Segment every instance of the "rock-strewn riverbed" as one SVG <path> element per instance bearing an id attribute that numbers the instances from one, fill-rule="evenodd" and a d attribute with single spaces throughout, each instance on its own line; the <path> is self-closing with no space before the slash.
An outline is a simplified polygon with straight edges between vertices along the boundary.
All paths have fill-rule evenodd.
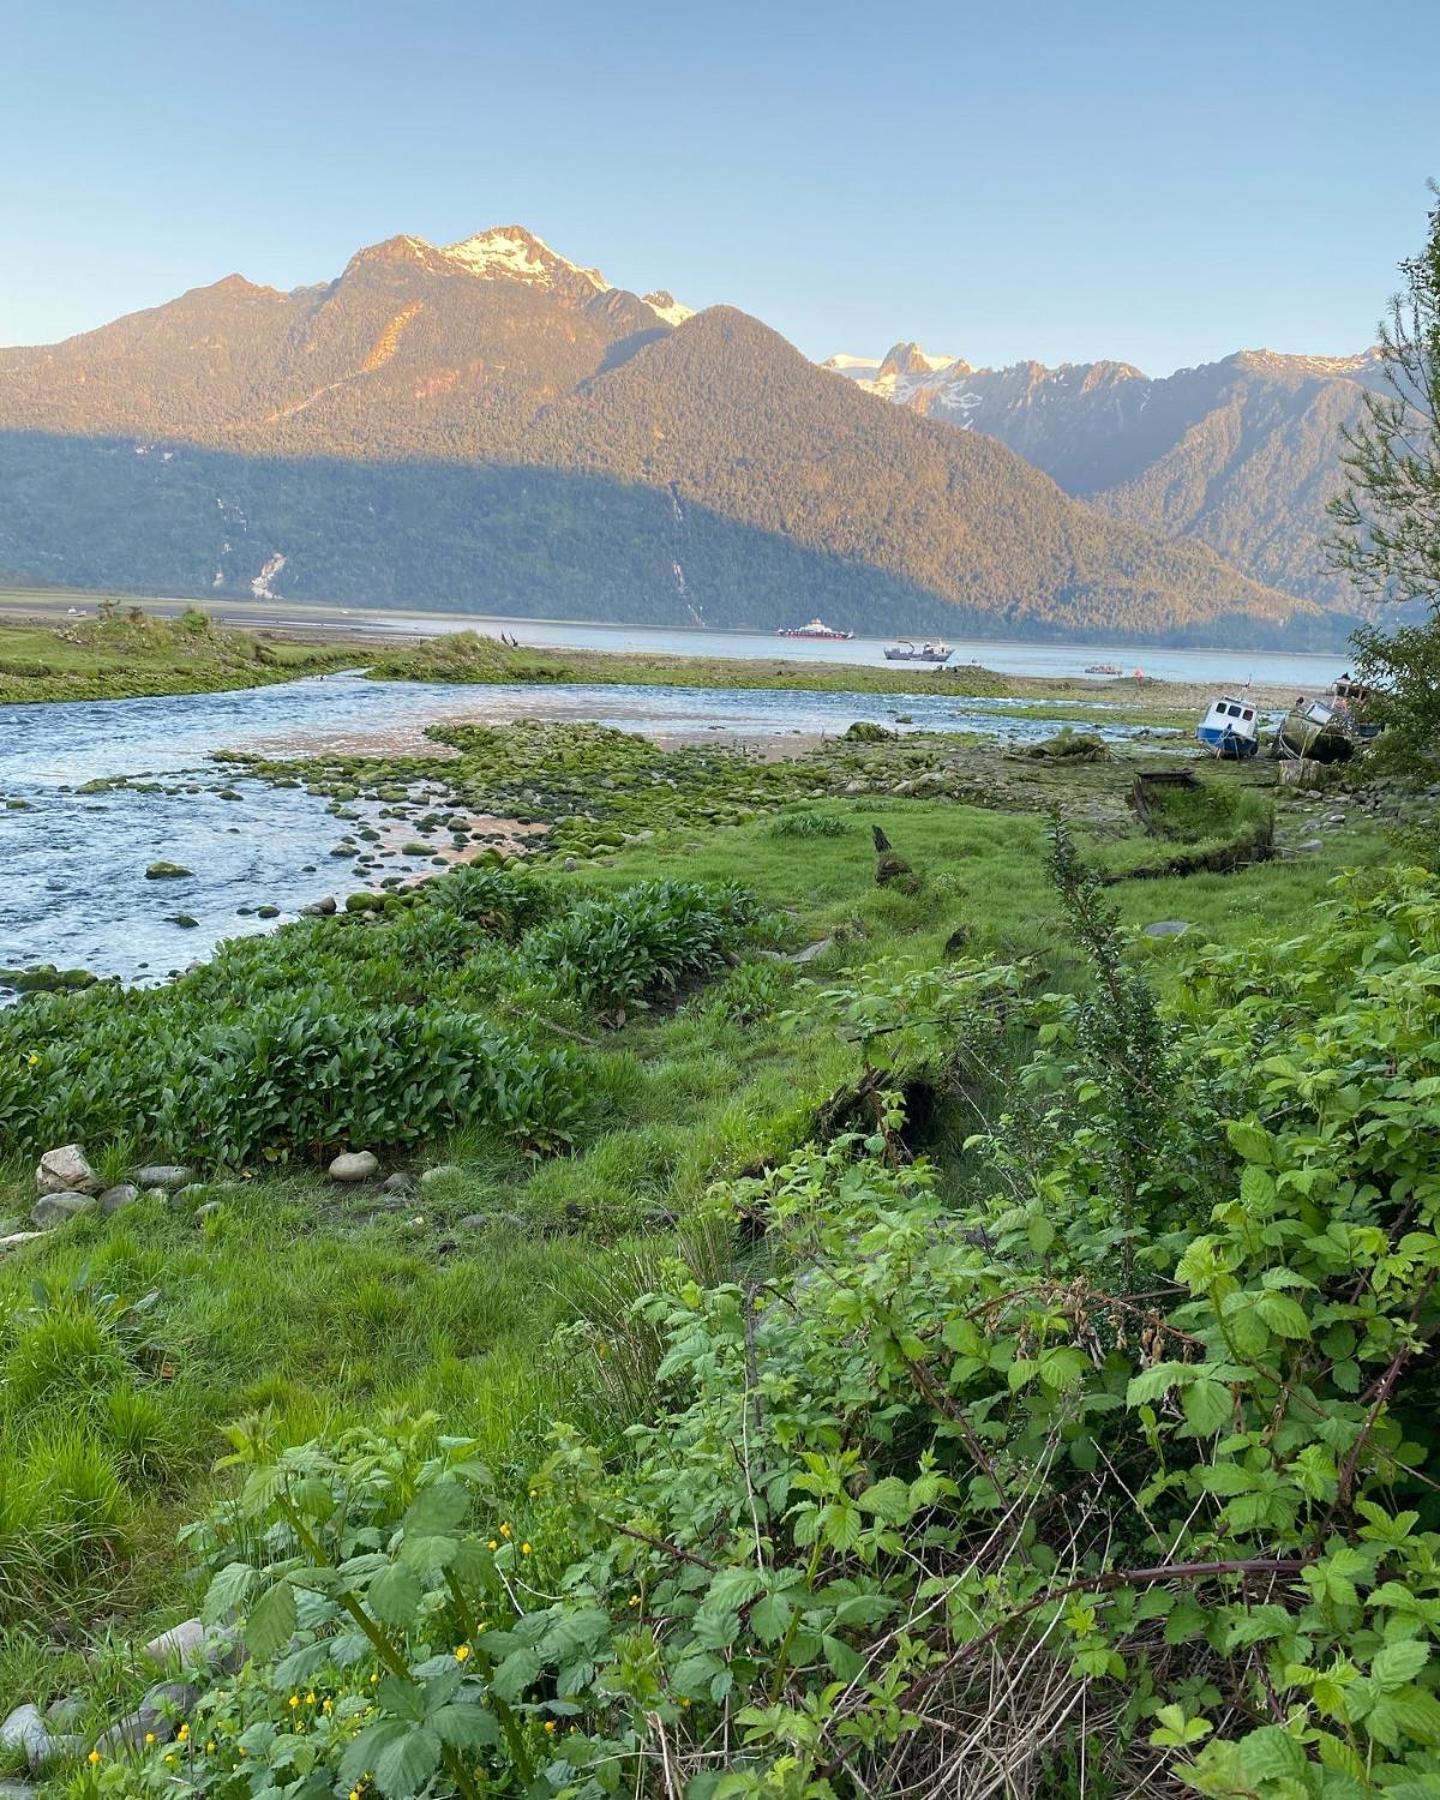
<path id="1" fill-rule="evenodd" d="M 381 684 L 340 674 L 257 690 L 0 710 L 0 969 L 49 963 L 134 980 L 156 980 L 206 954 L 224 937 L 261 930 L 323 897 L 429 873 L 437 862 L 516 839 L 506 820 L 455 820 L 437 788 L 369 804 L 246 779 L 210 757 L 223 748 L 294 757 L 339 749 L 390 752 L 428 748 L 425 727 L 445 720 L 589 719 L 654 735 L 728 742 L 759 737 L 840 735 L 857 718 L 900 729 L 982 733 L 1021 743 L 1048 735 L 1066 722 L 1063 708 L 1042 719 L 1009 715 L 1004 703 L 949 694 L 924 697 L 651 688 L 460 687 L 437 684 Z M 164 863 L 190 873 L 149 879 L 146 870 Z M 1120 723 L 1101 729 L 1118 740 L 1134 732 Z M 428 808 L 441 816 L 419 830 Z"/>

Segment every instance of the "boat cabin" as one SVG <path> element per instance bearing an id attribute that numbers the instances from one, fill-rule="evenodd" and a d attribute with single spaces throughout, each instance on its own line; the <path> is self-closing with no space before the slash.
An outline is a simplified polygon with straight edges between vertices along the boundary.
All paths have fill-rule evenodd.
<path id="1" fill-rule="evenodd" d="M 1197 729 L 1197 738 L 1217 755 L 1238 758 L 1253 756 L 1258 748 L 1259 721 L 1256 708 L 1251 701 L 1224 694 L 1213 702 Z"/>

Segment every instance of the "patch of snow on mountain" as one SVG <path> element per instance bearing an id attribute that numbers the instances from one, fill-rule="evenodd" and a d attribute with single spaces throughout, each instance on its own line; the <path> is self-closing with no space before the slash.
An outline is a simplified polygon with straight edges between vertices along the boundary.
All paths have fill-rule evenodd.
<path id="1" fill-rule="evenodd" d="M 447 259 L 477 276 L 517 279 L 541 286 L 550 286 L 557 271 L 563 270 L 586 281 L 599 293 L 610 292 L 609 284 L 597 269 L 581 267 L 559 255 L 540 239 L 518 227 L 496 227 L 446 247 L 442 253 Z"/>
<path id="2" fill-rule="evenodd" d="M 676 327 L 695 315 L 694 310 L 677 301 L 667 290 L 657 290 L 642 296 L 643 301 L 660 320 Z"/>
<path id="3" fill-rule="evenodd" d="M 861 357 L 840 353 L 827 358 L 820 366 L 824 368 L 844 375 L 852 379 L 863 380 L 871 378 L 881 365 L 881 358 Z"/>

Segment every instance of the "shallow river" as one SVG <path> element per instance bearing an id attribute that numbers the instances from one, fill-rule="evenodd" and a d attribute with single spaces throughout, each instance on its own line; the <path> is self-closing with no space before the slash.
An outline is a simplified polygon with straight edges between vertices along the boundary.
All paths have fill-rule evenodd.
<path id="1" fill-rule="evenodd" d="M 325 798 L 239 779 L 227 801 L 216 790 L 231 778 L 209 755 L 223 748 L 298 755 L 325 749 L 412 749 L 424 744 L 424 726 L 444 720 L 585 719 L 659 735 L 698 735 L 715 742 L 761 733 L 838 734 L 857 718 L 891 725 L 902 715 L 917 729 L 981 732 L 1022 740 L 1048 735 L 1066 721 L 1062 704 L 1043 722 L 1007 717 L 1005 703 L 955 696 L 891 696 L 670 688 L 383 685 L 346 673 L 255 690 L 122 701 L 0 707 L 0 800 L 26 803 L 0 812 L 0 966 L 28 967 L 45 961 L 140 981 L 157 979 L 209 952 L 221 938 L 267 929 L 269 923 L 236 909 L 274 904 L 285 917 L 319 896 L 364 885 L 346 862 L 329 858 L 347 827 L 328 812 Z M 90 780 L 121 775 L 195 786 L 196 792 L 74 791 Z M 194 871 L 182 879 L 147 880 L 146 866 L 162 859 Z M 197 921 L 188 929 L 166 918 L 176 912 Z M 1130 728 L 1117 724 L 1107 735 L 1126 736 Z"/>

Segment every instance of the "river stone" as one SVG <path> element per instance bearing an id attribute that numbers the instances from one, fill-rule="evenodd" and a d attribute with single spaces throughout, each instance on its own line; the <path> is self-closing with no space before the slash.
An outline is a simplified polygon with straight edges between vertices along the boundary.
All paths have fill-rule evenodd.
<path id="1" fill-rule="evenodd" d="M 459 1176 L 463 1172 L 458 1164 L 442 1164 L 426 1170 L 420 1175 L 420 1182 L 423 1187 L 433 1182 Z"/>
<path id="2" fill-rule="evenodd" d="M 332 896 L 326 896 L 304 907 L 302 911 L 305 915 L 321 917 L 334 915 L 337 910 L 337 903 Z"/>
<path id="3" fill-rule="evenodd" d="M 144 1646 L 142 1654 L 154 1661 L 163 1663 L 175 1657 L 184 1665 L 205 1660 L 206 1629 L 199 1617 L 192 1617 L 159 1634 Z"/>
<path id="4" fill-rule="evenodd" d="M 192 1182 L 172 1191 L 170 1195 L 170 1202 L 173 1208 L 182 1209 L 187 1206 L 195 1207 L 209 1191 L 207 1185 L 202 1182 Z"/>
<path id="5" fill-rule="evenodd" d="M 194 1216 L 197 1224 L 210 1217 L 224 1211 L 224 1201 L 216 1199 L 206 1202 L 196 1208 Z"/>
<path id="6" fill-rule="evenodd" d="M 0 1255 L 17 1249 L 26 1243 L 36 1240 L 45 1234 L 40 1231 L 19 1231 L 0 1236 Z"/>
<path id="7" fill-rule="evenodd" d="M 1162 938 L 1184 934 L 1190 927 L 1190 921 L 1167 920 L 1153 923 L 1145 927 L 1143 935 L 1150 938 Z"/>
<path id="8" fill-rule="evenodd" d="M 396 1171 L 385 1178 L 381 1186 L 383 1191 L 387 1193 L 405 1193 L 412 1187 L 411 1177 L 406 1172 Z"/>
<path id="9" fill-rule="evenodd" d="M 378 1172 L 379 1166 L 378 1159 L 369 1151 L 343 1153 L 336 1156 L 329 1165 L 328 1172 L 331 1179 L 340 1182 L 358 1182 L 373 1178 Z"/>
<path id="10" fill-rule="evenodd" d="M 110 1214 L 138 1200 L 140 1193 L 139 1187 L 131 1183 L 121 1183 L 107 1189 L 100 1194 L 98 1203 L 101 1213 Z"/>
<path id="11" fill-rule="evenodd" d="M 193 875 L 193 871 L 182 865 L 162 860 L 148 865 L 145 871 L 145 877 L 150 880 L 171 879 L 189 877 Z"/>
<path id="12" fill-rule="evenodd" d="M 96 1202 L 92 1195 L 75 1192 L 41 1194 L 32 1209 L 31 1217 L 34 1224 L 42 1230 L 48 1230 L 95 1208 Z"/>
<path id="13" fill-rule="evenodd" d="M 831 948 L 834 942 L 834 938 L 828 936 L 786 957 L 787 962 L 797 965 L 804 965 L 818 958 Z"/>
<path id="14" fill-rule="evenodd" d="M 53 1753 L 53 1741 L 38 1709 L 33 1703 L 25 1703 L 14 1708 L 0 1724 L 0 1751 L 23 1754 L 32 1771 L 42 1767 Z"/>
<path id="15" fill-rule="evenodd" d="M 94 1192 L 100 1184 L 87 1160 L 81 1144 L 69 1144 L 44 1152 L 35 1173 L 37 1193 L 43 1194 L 65 1192 Z"/>
<path id="16" fill-rule="evenodd" d="M 179 1190 L 193 1181 L 195 1172 L 190 1167 L 179 1165 L 147 1165 L 136 1171 L 135 1181 L 143 1189 Z"/>
<path id="17" fill-rule="evenodd" d="M 161 1682 L 149 1689 L 137 1709 L 116 1722 L 96 1741 L 95 1748 L 102 1757 L 124 1748 L 143 1748 L 146 1734 L 153 1733 L 159 1740 L 168 1741 L 173 1737 L 180 1718 L 192 1708 L 200 1693 L 198 1686 L 181 1682 Z"/>

